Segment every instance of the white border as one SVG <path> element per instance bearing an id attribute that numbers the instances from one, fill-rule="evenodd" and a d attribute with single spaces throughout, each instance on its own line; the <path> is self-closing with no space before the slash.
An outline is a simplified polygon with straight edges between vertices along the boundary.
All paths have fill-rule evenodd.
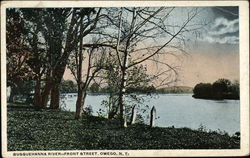
<path id="1" fill-rule="evenodd" d="M 5 1 L 1 3 L 1 71 L 1 102 L 2 138 L 6 138 L 2 140 L 2 155 L 5 157 L 12 157 L 14 152 L 7 152 L 7 119 L 6 96 L 6 54 L 3 52 L 6 52 L 5 42 L 6 42 L 5 30 L 6 18 L 5 12 L 6 8 L 11 7 L 80 7 L 106 7 L 129 6 L 239 6 L 240 35 L 240 99 L 240 110 L 241 148 L 236 150 L 230 150 L 232 149 L 224 150 L 185 150 L 187 149 L 179 150 L 126 150 L 129 154 L 129 157 L 134 157 L 138 156 L 142 157 L 158 157 L 162 156 L 166 157 L 179 156 L 240 156 L 249 155 L 249 3 L 246 1 L 64 1 L 60 2 L 56 1 Z M 54 153 L 59 151 L 35 151 L 42 153 Z M 124 153 L 124 150 L 105 150 L 108 151 L 116 152 L 123 151 Z M 67 152 L 82 152 L 82 150 L 77 150 L 73 151 L 71 150 Z M 20 153 L 30 153 L 33 151 L 23 151 Z M 93 150 L 100 153 L 103 150 Z M 57 157 L 67 157 L 65 156 L 54 156 Z M 110 155 L 107 157 L 115 157 Z M 39 157 L 37 156 L 29 156 L 32 157 Z M 74 156 L 66 156 L 69 157 L 76 157 Z"/>

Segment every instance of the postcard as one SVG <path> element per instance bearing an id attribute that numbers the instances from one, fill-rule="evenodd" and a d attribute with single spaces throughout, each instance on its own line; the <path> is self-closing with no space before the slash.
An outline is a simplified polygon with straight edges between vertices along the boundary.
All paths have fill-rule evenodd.
<path id="1" fill-rule="evenodd" d="M 2 157 L 154 157 L 219 156 L 249 156 L 249 3 L 245 1 L 1 1 L 1 93 Z"/>

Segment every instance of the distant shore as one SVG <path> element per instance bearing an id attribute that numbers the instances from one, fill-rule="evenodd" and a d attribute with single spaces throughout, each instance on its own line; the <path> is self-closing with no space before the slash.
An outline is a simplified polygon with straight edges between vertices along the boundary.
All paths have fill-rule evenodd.
<path id="1" fill-rule="evenodd" d="M 193 93 L 193 89 L 192 87 L 184 86 L 171 86 L 173 87 L 168 87 L 160 88 L 150 91 L 142 91 L 138 89 L 129 90 L 131 89 L 129 89 L 125 92 L 129 94 L 130 93 L 147 94 L 169 94 L 171 93 L 176 94 L 189 93 L 189 94 Z M 95 92 L 89 91 L 88 90 L 88 94 L 96 95 L 109 94 L 109 92 L 104 90 L 100 90 Z M 69 93 L 77 93 L 77 91 L 73 91 L 75 92 L 62 92 L 62 94 Z"/>

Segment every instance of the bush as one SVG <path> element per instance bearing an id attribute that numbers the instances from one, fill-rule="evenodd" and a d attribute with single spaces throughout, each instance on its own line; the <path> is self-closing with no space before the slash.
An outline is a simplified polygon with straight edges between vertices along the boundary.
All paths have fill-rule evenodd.
<path id="1" fill-rule="evenodd" d="M 63 80 L 60 85 L 60 92 L 63 93 L 76 93 L 77 91 L 77 86 L 73 81 L 69 80 Z"/>

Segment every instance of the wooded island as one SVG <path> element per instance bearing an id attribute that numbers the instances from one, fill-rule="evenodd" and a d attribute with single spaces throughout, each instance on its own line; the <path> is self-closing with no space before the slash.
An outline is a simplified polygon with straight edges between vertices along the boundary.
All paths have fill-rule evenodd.
<path id="1" fill-rule="evenodd" d="M 234 99 L 239 100 L 240 96 L 239 86 L 239 82 L 237 81 L 236 80 L 233 84 L 230 80 L 226 79 L 218 79 L 218 80 L 213 83 L 214 84 L 208 83 L 200 83 L 195 86 L 193 90 L 194 94 L 193 96 L 194 98 L 209 99 L 220 99 L 218 100 L 225 99 Z"/>

